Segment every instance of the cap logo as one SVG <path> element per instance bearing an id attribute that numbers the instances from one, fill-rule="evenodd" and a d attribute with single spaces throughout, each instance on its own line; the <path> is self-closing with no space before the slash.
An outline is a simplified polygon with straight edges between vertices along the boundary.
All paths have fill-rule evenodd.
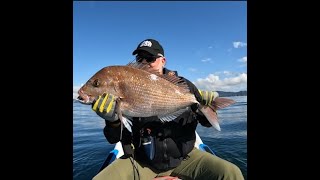
<path id="1" fill-rule="evenodd" d="M 143 41 L 140 45 L 140 47 L 146 46 L 151 47 L 152 45 L 151 41 Z"/>

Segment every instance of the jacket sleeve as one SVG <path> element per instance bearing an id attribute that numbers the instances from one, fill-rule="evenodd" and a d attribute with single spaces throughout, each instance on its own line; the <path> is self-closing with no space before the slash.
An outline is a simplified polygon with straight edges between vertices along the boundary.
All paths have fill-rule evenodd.
<path id="1" fill-rule="evenodd" d="M 106 124 L 103 130 L 103 132 L 108 142 L 111 144 L 117 143 L 120 140 L 121 126 L 115 127 L 112 126 L 112 122 L 107 121 L 108 120 L 105 120 L 105 124 Z M 116 120 L 118 121 L 113 122 L 114 123 L 119 123 L 120 120 Z"/>
<path id="2" fill-rule="evenodd" d="M 195 111 L 195 117 L 201 125 L 206 127 L 210 127 L 212 126 L 205 116 L 199 111 L 197 111 L 198 107 L 198 105 L 196 104 L 191 105 L 191 107 L 194 113 Z M 190 89 L 190 93 L 191 91 L 195 96 L 198 102 L 200 103 L 202 100 L 202 98 L 197 87 L 194 84 L 188 80 L 182 77 L 188 85 Z"/>
<path id="3" fill-rule="evenodd" d="M 104 135 L 107 140 L 110 144 L 112 144 L 116 143 L 120 141 L 121 129 L 121 125 L 115 126 L 112 125 L 115 124 L 119 124 L 120 122 L 120 120 L 114 121 L 116 122 L 111 122 L 106 120 L 105 122 L 106 124 L 103 130 Z M 130 132 L 125 128 L 123 128 L 122 135 L 122 137 L 121 142 L 126 144 L 131 143 L 131 132 Z"/>

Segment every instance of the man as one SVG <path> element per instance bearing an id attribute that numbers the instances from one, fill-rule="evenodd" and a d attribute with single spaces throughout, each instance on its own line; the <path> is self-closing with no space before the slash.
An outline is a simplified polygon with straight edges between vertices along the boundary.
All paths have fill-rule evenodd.
<path id="1" fill-rule="evenodd" d="M 169 122 L 164 123 L 156 117 L 140 118 L 133 117 L 132 134 L 127 129 L 123 129 L 121 140 L 120 137 L 120 122 L 114 110 L 117 106 L 112 94 L 104 94 L 97 99 L 93 104 L 92 109 L 101 117 L 105 119 L 106 125 L 104 129 L 104 134 L 107 140 L 112 144 L 121 141 L 124 151 L 124 156 L 116 160 L 94 177 L 94 180 L 109 179 L 132 179 L 149 180 L 167 176 L 184 179 L 201 180 L 209 179 L 240 180 L 244 178 L 239 168 L 235 165 L 229 162 L 211 154 L 197 149 L 194 145 L 196 138 L 195 132 L 198 122 L 205 127 L 212 127 L 203 114 L 199 113 L 197 104 L 192 105 L 189 110 L 185 112 L 175 119 Z M 166 62 L 163 49 L 159 42 L 153 39 L 146 39 L 139 44 L 132 54 L 136 56 L 136 63 L 144 64 L 147 70 L 162 74 L 166 76 L 178 76 L 177 71 L 171 71 L 164 67 Z M 185 78 L 181 77 L 188 85 L 190 90 L 201 104 L 205 105 L 210 101 L 214 100 L 217 96 L 217 92 L 208 92 L 204 93 L 198 90 L 195 85 Z M 209 94 L 210 96 L 203 96 L 200 94 Z M 101 108 L 104 111 L 100 112 Z"/>

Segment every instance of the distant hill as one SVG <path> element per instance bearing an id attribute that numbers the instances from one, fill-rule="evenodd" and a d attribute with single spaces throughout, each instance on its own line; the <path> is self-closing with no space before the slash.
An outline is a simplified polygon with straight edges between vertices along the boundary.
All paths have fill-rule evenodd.
<path id="1" fill-rule="evenodd" d="M 247 96 L 247 91 L 232 92 L 218 91 L 217 92 L 219 93 L 219 97 L 223 97 L 238 96 Z"/>

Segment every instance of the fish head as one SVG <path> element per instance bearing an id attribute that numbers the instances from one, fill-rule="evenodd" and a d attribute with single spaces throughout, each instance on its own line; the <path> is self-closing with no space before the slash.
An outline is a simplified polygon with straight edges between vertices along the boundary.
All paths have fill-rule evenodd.
<path id="1" fill-rule="evenodd" d="M 114 95 L 118 95 L 117 94 L 115 90 L 115 82 L 117 81 L 116 76 L 112 75 L 114 74 L 112 70 L 106 67 L 102 69 L 92 76 L 78 91 L 79 96 L 78 97 L 79 102 L 83 103 L 84 104 L 92 104 L 93 102 L 96 98 L 104 93 L 109 93 Z"/>

